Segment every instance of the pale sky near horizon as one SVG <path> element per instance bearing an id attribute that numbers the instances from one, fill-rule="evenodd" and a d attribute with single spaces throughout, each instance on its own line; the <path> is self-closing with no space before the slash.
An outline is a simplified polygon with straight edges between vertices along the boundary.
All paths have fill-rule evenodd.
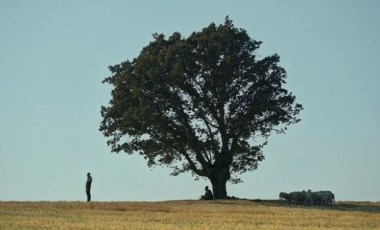
<path id="1" fill-rule="evenodd" d="M 245 29 L 253 39 L 264 41 L 258 52 L 262 57 L 275 53 L 281 56 L 280 65 L 288 71 L 287 88 L 305 108 L 300 114 L 301 122 L 290 126 L 286 135 L 273 134 L 264 150 L 265 158 L 257 170 L 242 175 L 243 184 L 227 184 L 228 195 L 252 199 L 276 199 L 279 193 L 300 190 L 332 190 L 337 200 L 380 201 L 380 143 L 378 133 L 380 129 L 380 55 L 380 0 L 335 0 L 303 1 L 299 0 L 185 1 L 169 0 L 165 1 L 67 0 L 0 0 L 0 201 L 51 200 L 85 200 L 86 173 L 91 172 L 93 179 L 92 195 L 94 201 L 154 201 L 198 198 L 210 183 L 205 180 L 196 181 L 188 174 L 172 177 L 169 169 L 158 167 L 149 170 L 143 157 L 111 153 L 105 138 L 98 130 L 101 121 L 100 106 L 109 104 L 111 88 L 100 82 L 110 74 L 107 67 L 135 57 L 152 39 L 152 33 L 159 32 L 168 36 L 177 31 L 187 37 L 192 31 L 199 31 L 211 23 L 222 24 L 227 14 L 237 27 Z"/>

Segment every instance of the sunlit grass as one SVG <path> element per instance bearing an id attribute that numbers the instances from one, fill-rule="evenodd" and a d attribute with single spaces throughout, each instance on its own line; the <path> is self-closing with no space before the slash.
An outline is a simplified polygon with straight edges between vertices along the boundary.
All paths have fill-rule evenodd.
<path id="1" fill-rule="evenodd" d="M 0 229 L 136 229 L 380 229 L 380 203 L 361 202 L 341 202 L 329 207 L 307 207 L 290 205 L 277 201 L 266 201 L 256 202 L 245 200 L 223 200 L 219 201 L 179 201 L 157 202 L 93 202 L 89 203 L 81 202 L 0 202 Z"/>

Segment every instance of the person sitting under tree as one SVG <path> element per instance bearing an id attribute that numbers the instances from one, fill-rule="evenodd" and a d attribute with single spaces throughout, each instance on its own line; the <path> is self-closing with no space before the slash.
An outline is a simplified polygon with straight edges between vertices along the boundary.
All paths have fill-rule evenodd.
<path id="1" fill-rule="evenodd" d="M 205 188 L 205 195 L 201 196 L 201 199 L 204 200 L 213 200 L 213 194 L 211 190 L 210 191 L 207 185 Z"/>

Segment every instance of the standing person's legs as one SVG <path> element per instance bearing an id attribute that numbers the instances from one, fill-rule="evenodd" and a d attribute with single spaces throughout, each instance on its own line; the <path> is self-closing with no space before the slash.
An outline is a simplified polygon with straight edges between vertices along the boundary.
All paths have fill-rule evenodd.
<path id="1" fill-rule="evenodd" d="M 90 190 L 89 188 L 86 188 L 87 200 L 89 203 L 91 201 L 91 197 Z"/>

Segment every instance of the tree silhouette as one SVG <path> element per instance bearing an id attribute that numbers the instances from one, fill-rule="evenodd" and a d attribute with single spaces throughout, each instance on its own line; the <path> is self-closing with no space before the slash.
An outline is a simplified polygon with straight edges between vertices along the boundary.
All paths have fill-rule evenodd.
<path id="1" fill-rule="evenodd" d="M 227 16 L 224 23 L 217 26 L 213 23 L 199 32 L 194 32 L 186 39 L 177 32 L 173 33 L 167 40 L 163 34 L 154 34 L 153 39 L 141 52 L 137 58 L 109 67 L 112 75 L 103 81 L 113 86 L 111 99 L 108 106 L 102 106 L 101 111 L 102 119 L 100 129 L 107 138 L 113 152 L 123 151 L 129 154 L 140 153 L 147 161 L 149 167 L 158 164 L 173 168 L 173 175 L 190 171 L 197 177 L 207 177 L 213 186 L 213 192 L 216 199 L 227 198 L 226 182 L 238 183 L 242 181 L 237 177 L 242 173 L 254 170 L 258 167 L 258 163 L 264 159 L 262 149 L 271 133 L 284 133 L 288 125 L 299 122 L 297 116 L 302 109 L 300 104 L 295 103 L 295 96 L 283 88 L 286 77 L 286 71 L 278 65 L 280 58 L 277 54 L 258 59 L 255 53 L 262 42 L 251 39 L 245 30 L 236 28 Z"/>

